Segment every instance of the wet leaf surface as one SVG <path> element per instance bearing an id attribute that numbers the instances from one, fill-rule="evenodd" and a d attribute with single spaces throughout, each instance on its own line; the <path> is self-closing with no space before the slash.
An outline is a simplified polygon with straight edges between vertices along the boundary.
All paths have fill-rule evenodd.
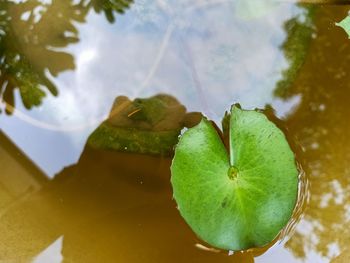
<path id="1" fill-rule="evenodd" d="M 198 125 L 184 133 L 176 149 L 171 169 L 172 175 L 171 180 L 174 192 L 174 196 L 181 214 L 197 235 L 210 244 L 216 247 L 229 250 L 242 250 L 266 245 L 275 238 L 291 217 L 296 201 L 298 185 L 298 172 L 293 154 L 283 133 L 263 114 L 259 112 L 242 110 L 233 105 L 231 112 L 230 123 L 230 154 L 228 155 L 224 145 L 218 133 L 209 121 L 205 119 Z"/>

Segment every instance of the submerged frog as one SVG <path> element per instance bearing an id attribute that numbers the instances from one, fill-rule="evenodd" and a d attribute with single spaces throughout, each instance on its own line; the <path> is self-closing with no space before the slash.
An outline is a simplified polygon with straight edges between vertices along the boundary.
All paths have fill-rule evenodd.
<path id="1" fill-rule="evenodd" d="M 108 119 L 101 124 L 90 136 L 87 143 L 94 148 L 145 154 L 161 155 L 168 156 L 172 155 L 174 147 L 178 141 L 178 137 L 181 131 L 184 127 L 192 127 L 200 121 L 201 117 L 201 113 L 187 113 L 186 108 L 173 97 L 169 95 L 161 94 L 148 98 L 138 98 L 132 101 L 124 96 L 117 97 L 110 112 Z"/>

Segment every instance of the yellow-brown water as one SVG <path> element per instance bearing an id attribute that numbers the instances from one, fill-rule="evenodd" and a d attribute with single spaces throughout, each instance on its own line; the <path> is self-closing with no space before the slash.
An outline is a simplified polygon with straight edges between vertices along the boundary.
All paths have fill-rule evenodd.
<path id="1" fill-rule="evenodd" d="M 289 3 L 265 4 L 254 10 L 243 1 L 136 1 L 128 6 L 127 1 L 120 1 L 124 14 L 113 12 L 115 19 L 114 24 L 107 5 L 99 5 L 100 1 L 72 1 L 68 0 L 34 1 L 1 1 L 0 6 L 0 84 L 0 262 L 306 262 L 348 262 L 350 233 L 350 167 L 349 141 L 350 129 L 349 109 L 350 89 L 350 41 L 344 31 L 333 24 L 346 17 L 350 5 L 318 5 L 302 6 Z M 181 217 L 172 198 L 169 169 L 171 157 L 119 151 L 98 150 L 86 143 L 87 138 L 107 116 L 116 97 L 126 96 L 131 99 L 149 97 L 160 93 L 168 94 L 186 107 L 191 125 L 198 119 L 190 112 L 202 112 L 218 123 L 230 104 L 238 102 L 245 108 L 272 106 L 305 174 L 302 197 L 305 201 L 283 238 L 265 248 L 232 254 L 211 249 L 197 238 Z M 299 53 L 288 53 L 287 40 L 296 35 L 292 21 L 287 28 L 286 23 L 297 17 L 301 24 L 309 26 L 311 37 L 295 48 Z M 281 72 L 286 72 L 300 52 L 304 52 L 296 74 L 285 86 Z M 47 95 L 39 100 L 25 97 L 37 92 L 38 85 Z"/>

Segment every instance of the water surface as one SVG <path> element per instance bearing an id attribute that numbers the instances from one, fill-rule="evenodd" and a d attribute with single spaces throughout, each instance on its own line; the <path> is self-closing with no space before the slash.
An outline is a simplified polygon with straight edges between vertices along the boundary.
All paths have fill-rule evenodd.
<path id="1" fill-rule="evenodd" d="M 81 1 L 61 0 L 31 1 L 4 1 L 0 3 L 0 160 L 0 261 L 10 262 L 280 262 L 281 257 L 286 262 L 328 262 L 341 254 L 347 255 L 350 217 L 349 176 L 348 164 L 350 160 L 348 136 L 350 132 L 348 101 L 350 97 L 350 43 L 344 31 L 334 24 L 346 16 L 350 5 L 299 5 L 289 2 L 267 2 L 257 7 L 244 1 L 164 1 L 137 0 L 133 3 L 118 0 L 117 13 L 99 1 Z M 232 103 L 238 102 L 245 108 L 268 108 L 269 114 L 279 117 L 276 121 L 284 129 L 304 173 L 300 207 L 286 233 L 266 248 L 231 254 L 211 249 L 197 238 L 178 213 L 169 181 L 171 156 L 96 149 L 87 142 L 87 138 L 108 116 L 116 97 L 125 96 L 131 101 L 137 98 L 148 98 L 159 94 L 165 94 L 177 101 L 171 120 L 180 120 L 181 126 L 192 125 L 198 120 L 194 112 L 200 112 L 220 124 L 222 116 Z M 114 113 L 116 124 L 124 125 L 122 110 Z M 172 130 L 170 122 L 163 122 L 162 130 Z M 171 111 L 158 111 L 169 117 Z"/>

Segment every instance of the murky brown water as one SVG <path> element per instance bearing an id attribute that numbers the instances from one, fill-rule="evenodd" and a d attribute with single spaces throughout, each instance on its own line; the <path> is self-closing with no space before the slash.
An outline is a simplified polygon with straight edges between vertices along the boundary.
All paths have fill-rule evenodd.
<path id="1" fill-rule="evenodd" d="M 350 132 L 350 41 L 343 30 L 333 24 L 344 18 L 350 9 L 350 4 L 297 5 L 287 1 L 217 1 L 159 0 L 114 1 L 120 13 L 115 12 L 100 0 L 86 1 L 55 0 L 0 1 L 0 262 L 282 262 L 349 262 L 350 223 L 350 143 L 348 139 Z M 269 247 L 230 254 L 210 248 L 195 236 L 177 211 L 169 179 L 173 139 L 182 128 L 194 125 L 202 112 L 219 124 L 224 113 L 236 101 L 246 108 L 269 108 L 269 114 L 278 116 L 280 120 L 274 119 L 285 131 L 304 173 L 301 185 L 302 191 L 298 209 L 287 230 Z M 107 117 L 117 96 L 119 97 L 106 124 L 118 129 L 116 134 L 87 138 Z M 156 100 L 134 100 L 138 98 L 151 98 L 158 94 L 167 94 Z"/>

